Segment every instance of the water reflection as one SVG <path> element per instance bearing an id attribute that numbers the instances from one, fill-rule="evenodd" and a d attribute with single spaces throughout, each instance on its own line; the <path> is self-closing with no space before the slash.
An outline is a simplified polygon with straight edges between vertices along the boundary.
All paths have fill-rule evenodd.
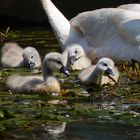
<path id="1" fill-rule="evenodd" d="M 47 139 L 51 140 L 55 140 L 60 139 L 64 137 L 64 134 L 66 126 L 66 122 L 62 122 L 62 123 L 57 124 L 43 125 L 40 127 L 34 129 L 33 132 L 37 134 L 35 135 L 41 140 L 49 140 Z"/>
<path id="2" fill-rule="evenodd" d="M 69 124 L 67 128 L 65 134 L 66 132 L 66 139 L 71 140 L 138 140 L 140 137 L 140 127 L 134 127 L 126 125 L 116 124 L 93 124 L 87 123 L 89 124 L 81 123 L 71 123 L 73 124 Z"/>
<path id="3" fill-rule="evenodd" d="M 76 122 L 72 123 L 68 123 L 65 130 L 65 127 L 66 123 L 61 123 L 63 124 L 59 125 L 59 130 L 62 130 L 63 127 L 63 131 L 58 131 L 61 133 L 52 133 L 57 131 L 51 131 L 51 133 L 49 133 L 50 127 L 42 126 L 35 129 L 31 132 L 30 133 L 28 132 L 25 133 L 24 131 L 16 131 L 10 134 L 6 133 L 0 133 L 0 139 L 3 140 L 9 140 L 13 139 L 18 140 L 25 140 L 23 139 L 29 140 L 27 139 L 33 140 L 31 139 L 38 140 L 139 140 L 140 138 L 140 126 L 134 126 L 118 124 L 97 123 L 89 122 L 87 123 Z M 58 130 L 58 125 L 57 127 L 51 126 L 51 130 Z"/>

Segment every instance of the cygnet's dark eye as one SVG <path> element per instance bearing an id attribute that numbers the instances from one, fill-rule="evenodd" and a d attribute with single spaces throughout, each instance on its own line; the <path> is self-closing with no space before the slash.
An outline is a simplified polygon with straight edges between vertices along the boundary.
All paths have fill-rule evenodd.
<path id="1" fill-rule="evenodd" d="M 33 56 L 31 56 L 31 59 L 33 59 Z"/>
<path id="2" fill-rule="evenodd" d="M 58 64 L 62 64 L 60 61 L 56 61 Z"/>
<path id="3" fill-rule="evenodd" d="M 107 66 L 107 64 L 105 63 L 103 63 L 103 66 Z"/>
<path id="4" fill-rule="evenodd" d="M 75 50 L 75 54 L 79 53 L 77 52 L 79 51 Z"/>

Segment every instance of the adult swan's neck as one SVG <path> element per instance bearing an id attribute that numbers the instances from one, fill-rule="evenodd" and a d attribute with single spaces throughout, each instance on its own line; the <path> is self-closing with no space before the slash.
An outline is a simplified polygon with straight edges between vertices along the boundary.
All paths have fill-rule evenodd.
<path id="1" fill-rule="evenodd" d="M 48 17 L 50 23 L 59 43 L 63 46 L 63 43 L 64 45 L 66 40 L 67 40 L 66 38 L 68 37 L 70 30 L 70 24 L 69 22 L 64 16 L 55 6 L 50 0 L 41 0 L 45 11 Z"/>
<path id="2" fill-rule="evenodd" d="M 50 0 L 41 0 L 42 4 L 47 15 L 50 23 L 54 32 L 55 35 L 62 48 L 62 49 L 66 49 L 65 48 L 68 44 L 75 43 L 75 36 L 78 39 L 82 38 L 80 37 L 82 36 L 78 34 L 75 30 L 75 29 L 72 28 L 70 23 L 64 16 L 55 6 Z"/>

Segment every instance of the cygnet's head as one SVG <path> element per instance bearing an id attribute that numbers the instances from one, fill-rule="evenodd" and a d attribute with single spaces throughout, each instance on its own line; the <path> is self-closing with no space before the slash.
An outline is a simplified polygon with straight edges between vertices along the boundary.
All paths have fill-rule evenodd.
<path id="1" fill-rule="evenodd" d="M 76 61 L 82 57 L 85 56 L 85 52 L 83 48 L 78 44 L 75 43 L 67 47 L 68 54 L 69 58 L 70 64 L 73 65 L 75 61 Z"/>
<path id="2" fill-rule="evenodd" d="M 104 57 L 100 59 L 96 65 L 97 68 L 104 72 L 105 72 L 106 75 L 109 75 L 110 74 L 114 76 L 114 74 L 112 70 L 113 66 L 114 68 L 114 63 L 112 59 L 105 57 Z"/>
<path id="3" fill-rule="evenodd" d="M 69 71 L 64 65 L 62 59 L 62 55 L 56 52 L 50 52 L 52 53 L 48 53 L 45 57 L 43 63 L 43 68 L 45 66 L 46 67 L 52 72 L 59 71 L 63 73 L 67 76 L 71 75 L 70 74 Z"/>
<path id="4" fill-rule="evenodd" d="M 30 47 L 26 47 L 23 51 L 23 57 L 27 65 L 30 65 L 28 66 L 32 69 L 39 68 L 41 65 L 41 61 L 40 56 L 38 52 L 35 48 L 28 46 Z"/>

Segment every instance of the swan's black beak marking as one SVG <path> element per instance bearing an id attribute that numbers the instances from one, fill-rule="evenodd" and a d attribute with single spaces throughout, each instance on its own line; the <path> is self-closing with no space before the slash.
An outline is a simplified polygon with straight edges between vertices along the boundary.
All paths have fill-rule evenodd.
<path id="1" fill-rule="evenodd" d="M 64 73 L 66 76 L 70 76 L 70 73 L 68 69 L 64 66 L 63 65 L 60 69 L 60 72 Z"/>
<path id="2" fill-rule="evenodd" d="M 73 65 L 76 60 L 76 56 L 71 56 L 70 59 L 70 64 Z"/>
<path id="3" fill-rule="evenodd" d="M 111 74 L 112 76 L 116 76 L 115 75 L 112 70 L 113 69 L 108 68 L 105 72 L 106 76 L 107 75 Z"/>
<path id="4" fill-rule="evenodd" d="M 35 63 L 30 61 L 28 61 L 31 71 L 32 70 L 35 68 Z"/>

